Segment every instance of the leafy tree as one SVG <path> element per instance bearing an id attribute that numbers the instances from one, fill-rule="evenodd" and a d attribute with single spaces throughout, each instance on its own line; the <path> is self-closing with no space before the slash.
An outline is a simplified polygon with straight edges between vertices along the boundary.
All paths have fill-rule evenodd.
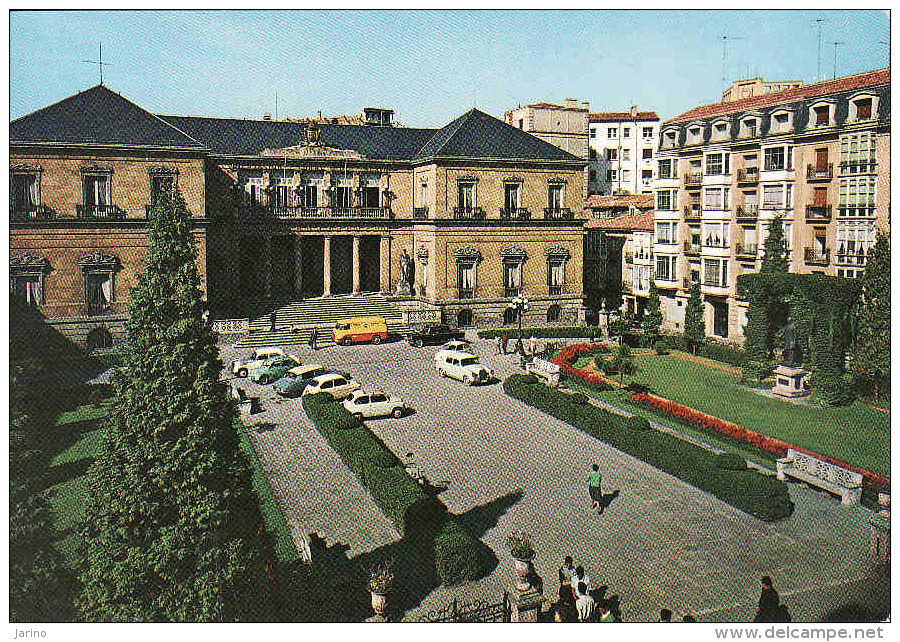
<path id="1" fill-rule="evenodd" d="M 145 269 L 132 292 L 122 371 L 115 382 L 115 399 L 100 454 L 91 469 L 91 492 L 88 507 L 91 518 L 81 534 L 85 545 L 80 609 L 83 619 L 95 621 L 224 621 L 269 619 L 261 604 L 269 602 L 265 579 L 265 563 L 256 534 L 262 521 L 234 424 L 236 411 L 220 375 L 222 368 L 211 327 L 204 317 L 189 214 L 179 193 L 158 203 L 151 212 Z"/>
<path id="2" fill-rule="evenodd" d="M 760 273 L 787 273 L 789 269 L 789 261 L 782 217 L 778 216 L 769 221 L 768 228 L 768 235 L 764 244 L 764 252 L 761 264 Z"/>
<path id="3" fill-rule="evenodd" d="M 882 385 L 890 382 L 890 369 L 891 347 L 890 339 L 891 307 L 891 273 L 889 240 L 885 234 L 879 233 L 874 247 L 869 256 L 862 280 L 863 288 L 863 300 L 858 319 L 858 327 L 856 340 L 851 353 L 851 369 L 858 383 L 871 387 L 874 391 L 875 399 L 880 400 Z"/>
<path id="4" fill-rule="evenodd" d="M 660 297 L 655 282 L 651 280 L 650 283 L 648 300 L 646 305 L 642 322 L 642 328 L 649 341 L 649 344 L 653 344 L 660 333 L 663 320 L 661 309 Z"/>
<path id="5" fill-rule="evenodd" d="M 685 314 L 685 329 L 684 336 L 691 348 L 693 354 L 696 355 L 698 347 L 704 343 L 705 339 L 705 323 L 703 305 L 701 295 L 699 282 L 695 282 L 691 284 L 690 293 L 690 297 L 687 304 Z"/>
<path id="6" fill-rule="evenodd" d="M 619 346 L 612 363 L 613 368 L 613 372 L 618 372 L 620 378 L 620 382 L 623 382 L 624 375 L 629 374 L 633 374 L 635 370 L 634 362 L 630 347 L 622 341 Z"/>

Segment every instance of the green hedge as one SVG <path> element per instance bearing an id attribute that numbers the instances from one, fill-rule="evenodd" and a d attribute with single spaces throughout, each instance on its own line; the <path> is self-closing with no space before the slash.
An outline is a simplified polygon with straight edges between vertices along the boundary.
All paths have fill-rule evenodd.
<path id="1" fill-rule="evenodd" d="M 479 576 L 483 558 L 482 544 L 463 528 L 439 501 L 431 497 L 408 475 L 399 459 L 361 422 L 351 415 L 326 392 L 303 396 L 303 406 L 307 415 L 348 467 L 354 472 L 379 507 L 407 538 L 424 546 L 433 546 L 436 572 L 443 582 L 449 584 L 475 579 Z"/>
<path id="2" fill-rule="evenodd" d="M 700 346 L 698 350 L 698 354 L 706 358 L 725 363 L 738 367 L 742 367 L 746 362 L 746 352 L 742 349 L 716 343 L 707 343 Z"/>
<path id="3" fill-rule="evenodd" d="M 714 453 L 661 431 L 643 429 L 634 420 L 591 405 L 583 406 L 573 402 L 569 395 L 540 384 L 526 384 L 521 375 L 510 375 L 503 384 L 506 393 L 555 417 L 698 488 L 705 491 L 734 506 L 765 521 L 771 521 L 788 516 L 794 511 L 785 483 L 752 469 L 736 470 L 721 468 Z"/>
<path id="4" fill-rule="evenodd" d="M 556 326 L 522 327 L 522 338 L 526 339 L 532 336 L 536 338 L 583 338 L 591 336 L 591 327 L 584 325 L 578 326 Z M 479 330 L 478 334 L 479 338 L 488 339 L 494 339 L 499 336 L 505 334 L 511 339 L 515 339 L 519 336 L 517 327 L 501 327 Z M 594 336 L 600 337 L 602 333 L 598 327 L 594 327 Z"/>

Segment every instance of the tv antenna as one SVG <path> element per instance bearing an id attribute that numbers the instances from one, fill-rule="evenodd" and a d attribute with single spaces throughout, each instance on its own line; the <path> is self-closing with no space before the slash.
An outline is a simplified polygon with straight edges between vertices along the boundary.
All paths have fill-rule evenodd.
<path id="1" fill-rule="evenodd" d="M 725 35 L 721 36 L 723 43 L 722 82 L 723 90 L 727 83 L 727 60 L 728 42 L 730 41 L 743 40 L 746 38 L 739 36 L 732 36 Z"/>
<path id="2" fill-rule="evenodd" d="M 822 35 L 822 23 L 827 20 L 824 18 L 818 18 L 814 20 L 817 27 L 817 41 L 818 45 L 817 54 L 817 72 L 816 81 L 821 81 L 822 79 L 821 71 Z"/>
<path id="3" fill-rule="evenodd" d="M 834 41 L 831 43 L 834 47 L 834 51 L 833 74 L 833 79 L 836 79 L 836 72 L 837 54 L 837 50 L 839 45 L 846 44 L 841 41 Z"/>
<path id="4" fill-rule="evenodd" d="M 91 64 L 95 64 L 99 66 L 100 82 L 101 87 L 104 84 L 103 79 L 103 67 L 111 65 L 102 61 L 102 41 L 99 44 L 99 57 L 97 61 L 85 60 L 81 61 L 84 63 Z"/>

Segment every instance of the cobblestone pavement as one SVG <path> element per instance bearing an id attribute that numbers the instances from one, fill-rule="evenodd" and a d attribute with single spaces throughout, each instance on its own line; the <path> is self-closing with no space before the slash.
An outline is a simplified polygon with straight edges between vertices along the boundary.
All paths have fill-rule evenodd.
<path id="1" fill-rule="evenodd" d="M 538 553 L 534 566 L 546 583 L 545 594 L 556 597 L 556 569 L 566 553 L 584 565 L 595 586 L 608 585 L 608 594 L 619 594 L 625 620 L 652 621 L 660 608 L 670 608 L 678 615 L 689 612 L 706 621 L 747 621 L 754 615 L 761 574 L 772 575 L 796 621 L 811 621 L 852 599 L 868 605 L 890 591 L 886 584 L 874 581 L 867 555 L 869 509 L 842 506 L 837 499 L 800 484 L 790 484 L 796 508 L 794 516 L 771 525 L 760 521 L 541 412 L 504 395 L 500 383 L 472 388 L 437 375 L 433 365 L 434 348 L 415 349 L 401 342 L 375 346 L 331 347 L 314 353 L 305 347 L 296 350 L 301 359 L 349 371 L 365 386 L 400 395 L 416 412 L 401 419 L 370 420 L 366 422 L 399 457 L 413 452 L 429 481 L 447 488 L 440 496 L 452 513 L 462 514 L 500 561 L 490 576 L 464 586 L 435 588 L 405 615 L 407 619 L 421 619 L 428 610 L 444 607 L 452 598 L 498 600 L 512 579 L 512 563 L 503 543 L 510 530 L 531 532 Z M 279 402 L 272 390 L 246 381 L 247 387 L 263 397 L 264 412 L 249 419 L 250 424 L 275 424 L 252 432 L 287 520 L 296 532 L 316 532 L 330 543 L 343 542 L 350 558 L 397 541 L 400 535 L 305 417 L 298 399 Z M 585 479 L 592 461 L 601 465 L 604 492 L 613 500 L 601 516 L 589 511 Z M 502 378 L 518 369 L 518 356 L 495 356 L 493 342 L 479 341 L 476 352 Z M 234 352 L 225 346 L 222 356 L 227 364 Z"/>

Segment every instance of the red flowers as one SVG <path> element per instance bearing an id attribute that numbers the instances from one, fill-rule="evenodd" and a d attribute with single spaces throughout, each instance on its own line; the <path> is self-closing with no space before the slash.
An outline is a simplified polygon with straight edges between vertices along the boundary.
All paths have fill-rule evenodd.
<path id="1" fill-rule="evenodd" d="M 840 460 L 808 450 L 750 430 L 738 425 L 699 411 L 656 395 L 645 393 L 637 393 L 630 396 L 629 399 L 656 409 L 675 417 L 757 447 L 782 457 L 786 455 L 789 448 L 805 453 L 817 458 L 862 474 L 867 485 L 876 488 L 887 488 L 890 484 L 890 478 L 851 465 Z"/>
<path id="2" fill-rule="evenodd" d="M 607 344 L 572 344 L 564 347 L 551 361 L 559 366 L 562 373 L 578 378 L 590 385 L 599 386 L 609 386 L 622 387 L 620 383 L 599 375 L 582 371 L 573 367 L 572 364 L 577 358 L 586 353 L 608 348 Z"/>

